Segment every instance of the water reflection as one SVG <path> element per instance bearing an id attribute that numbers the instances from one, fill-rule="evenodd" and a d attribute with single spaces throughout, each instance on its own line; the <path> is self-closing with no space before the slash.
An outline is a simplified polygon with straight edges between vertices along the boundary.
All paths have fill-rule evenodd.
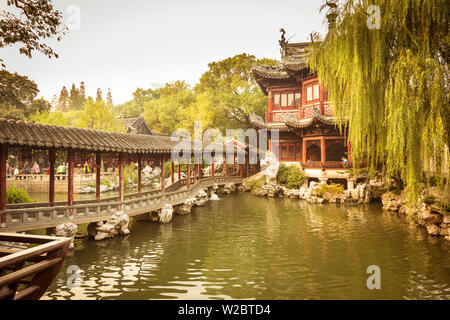
<path id="1" fill-rule="evenodd" d="M 210 201 L 203 207 L 195 208 L 190 215 L 176 216 L 171 224 L 161 225 L 148 222 L 135 222 L 129 236 L 97 242 L 86 239 L 80 241 L 79 247 L 68 256 L 60 273 L 44 297 L 46 299 L 450 299 L 450 275 L 449 244 L 442 240 L 436 240 L 401 217 L 382 213 L 380 205 L 350 206 L 328 205 L 313 205 L 293 199 L 263 199 L 244 194 L 226 196 L 220 201 Z M 381 290 L 368 290 L 366 268 L 373 264 L 380 266 L 382 275 Z M 81 287 L 69 290 L 66 283 L 68 275 L 64 273 L 68 265 L 77 265 L 83 270 Z"/>

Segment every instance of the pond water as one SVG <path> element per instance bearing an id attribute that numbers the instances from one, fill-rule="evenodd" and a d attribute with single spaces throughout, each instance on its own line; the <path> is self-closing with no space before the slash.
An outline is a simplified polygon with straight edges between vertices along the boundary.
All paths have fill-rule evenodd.
<path id="1" fill-rule="evenodd" d="M 444 240 L 429 236 L 424 229 L 409 224 L 405 218 L 382 212 L 380 204 L 358 206 L 314 205 L 299 200 L 259 198 L 245 193 L 228 195 L 217 201 L 210 201 L 203 207 L 193 208 L 191 214 L 182 216 L 176 215 L 171 223 L 163 225 L 149 222 L 133 222 L 130 235 L 98 242 L 88 239 L 77 240 L 77 247 L 69 253 L 62 268 L 43 299 L 450 299 L 450 244 Z M 366 283 L 369 276 L 366 272 L 369 265 L 378 265 L 381 271 L 381 290 L 369 290 Z M 82 269 L 80 286 L 69 290 L 66 283 L 72 279 L 66 271 L 72 264 Z"/>

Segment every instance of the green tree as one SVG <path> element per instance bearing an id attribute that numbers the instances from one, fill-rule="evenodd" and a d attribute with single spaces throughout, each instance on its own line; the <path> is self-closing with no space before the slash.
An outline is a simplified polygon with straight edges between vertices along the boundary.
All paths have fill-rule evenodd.
<path id="1" fill-rule="evenodd" d="M 100 88 L 98 88 L 97 91 L 96 96 L 96 100 L 94 101 L 98 102 L 103 101 L 102 92 Z"/>
<path id="2" fill-rule="evenodd" d="M 82 103 L 83 105 L 86 99 L 86 93 L 85 84 L 86 83 L 82 82 L 80 84 L 79 95 L 80 93 L 80 98 L 82 101 Z"/>
<path id="3" fill-rule="evenodd" d="M 241 126 L 250 127 L 251 125 L 249 117 L 252 112 L 262 116 L 266 107 L 267 99 L 261 91 L 251 71 L 253 65 L 257 64 L 270 65 L 276 64 L 276 61 L 268 59 L 256 59 L 254 55 L 249 55 L 244 53 L 216 62 L 209 63 L 209 70 L 202 75 L 198 85 L 194 88 L 197 94 L 203 93 L 203 98 L 208 100 L 209 107 L 212 112 L 216 113 L 218 119 L 222 119 L 221 123 L 216 123 L 219 127 L 236 126 Z M 202 109 L 205 106 L 205 101 L 203 101 Z"/>
<path id="4" fill-rule="evenodd" d="M 36 113 L 45 112 L 49 112 L 51 108 L 51 104 L 46 100 L 44 98 L 40 98 L 32 101 L 29 108 L 26 109 L 24 113 L 24 118 L 28 118 L 32 115 Z"/>
<path id="5" fill-rule="evenodd" d="M 112 96 L 110 88 L 108 88 L 107 97 L 107 103 L 106 103 L 108 107 L 112 108 L 113 107 L 113 103 Z"/>
<path id="6" fill-rule="evenodd" d="M 66 29 L 61 27 L 62 21 L 62 13 L 54 8 L 51 0 L 8 0 L 6 3 L 6 9 L 0 12 L 1 21 L 0 34 L 0 48 L 14 45 L 18 46 L 20 54 L 24 54 L 31 59 L 33 51 L 38 51 L 49 57 L 59 57 L 44 41 L 49 38 L 55 37 L 59 42 Z M 3 60 L 0 58 L 0 63 L 5 67 Z"/>
<path id="7" fill-rule="evenodd" d="M 159 99 L 154 99 L 144 104 L 144 117 L 152 129 L 159 131 L 163 133 L 170 134 L 173 130 L 184 126 L 189 120 L 190 109 L 195 102 L 195 97 L 193 92 L 189 85 L 183 81 L 177 81 L 175 82 L 166 84 L 163 88 L 158 89 Z"/>
<path id="8" fill-rule="evenodd" d="M 65 126 L 69 125 L 69 123 L 65 113 L 59 112 L 58 111 L 52 112 L 47 111 L 43 111 L 41 112 L 37 112 L 29 117 L 29 121 L 31 121 L 37 123 L 56 125 Z"/>
<path id="9" fill-rule="evenodd" d="M 64 88 L 62 88 L 59 96 L 57 110 L 63 112 L 64 112 L 68 111 L 69 103 L 69 94 L 65 86 L 62 87 Z"/>
<path id="10" fill-rule="evenodd" d="M 88 100 L 86 104 L 82 113 L 80 114 L 78 119 L 74 123 L 75 126 L 85 128 L 96 129 L 108 131 L 121 132 L 125 132 L 125 129 L 122 123 L 107 105 L 102 101 L 93 102 L 92 100 Z"/>
<path id="11" fill-rule="evenodd" d="M 82 109 L 84 104 L 84 100 L 85 100 L 82 95 L 80 89 L 76 88 L 75 84 L 73 83 L 70 91 L 69 100 L 69 104 L 68 109 L 73 110 L 80 110 Z"/>
<path id="12" fill-rule="evenodd" d="M 5 70 L 0 70 L 0 117 L 16 119 L 21 119 L 30 113 L 31 104 L 39 91 L 36 83 L 25 76 L 22 76 L 16 73 L 11 73 Z"/>
<path id="13" fill-rule="evenodd" d="M 349 138 L 352 144 L 352 159 L 358 166 L 368 161 L 372 174 L 383 165 L 387 177 L 394 177 L 401 184 L 406 184 L 410 201 L 416 197 L 422 173 L 432 168 L 436 175 L 448 174 L 450 123 L 448 51 L 450 39 L 449 5 L 447 0 L 407 0 L 403 1 L 379 0 L 375 2 L 380 9 L 381 16 L 377 17 L 368 8 L 374 1 L 349 0 L 341 2 L 333 11 L 336 22 L 322 42 L 316 33 L 311 49 L 310 65 L 313 70 L 318 72 L 320 82 L 326 86 L 337 119 L 343 127 L 348 119 Z M 371 19 L 379 19 L 380 28 L 369 28 Z"/>

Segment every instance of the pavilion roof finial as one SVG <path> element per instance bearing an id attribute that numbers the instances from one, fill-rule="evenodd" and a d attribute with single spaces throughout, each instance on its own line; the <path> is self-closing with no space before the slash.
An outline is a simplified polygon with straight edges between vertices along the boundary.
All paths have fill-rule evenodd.
<path id="1" fill-rule="evenodd" d="M 279 40 L 279 43 L 282 48 L 287 44 L 286 37 L 285 39 L 286 30 L 285 32 L 284 28 L 280 28 L 280 30 L 278 30 L 282 33 L 281 38 L 281 40 Z"/>

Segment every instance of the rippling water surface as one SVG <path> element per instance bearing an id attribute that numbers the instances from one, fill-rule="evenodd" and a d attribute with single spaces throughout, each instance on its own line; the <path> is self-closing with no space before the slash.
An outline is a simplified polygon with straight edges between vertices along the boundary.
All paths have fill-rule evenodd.
<path id="1" fill-rule="evenodd" d="M 382 212 L 379 204 L 360 206 L 311 205 L 299 200 L 259 198 L 248 194 L 225 195 L 220 201 L 210 201 L 203 207 L 194 208 L 189 215 L 181 216 L 175 215 L 171 224 L 161 225 L 149 222 L 135 222 L 129 236 L 96 242 L 86 239 L 78 241 L 76 249 L 70 252 L 56 279 L 43 298 L 48 299 L 417 299 L 450 299 L 450 243 L 430 236 L 425 231 L 410 224 L 404 218 Z M 369 265 L 378 265 L 381 269 L 381 290 L 368 290 L 366 284 L 369 275 L 365 272 Z M 68 289 L 67 285 L 70 275 L 65 272 L 70 265 L 76 265 L 82 270 L 81 285 L 77 288 Z"/>

